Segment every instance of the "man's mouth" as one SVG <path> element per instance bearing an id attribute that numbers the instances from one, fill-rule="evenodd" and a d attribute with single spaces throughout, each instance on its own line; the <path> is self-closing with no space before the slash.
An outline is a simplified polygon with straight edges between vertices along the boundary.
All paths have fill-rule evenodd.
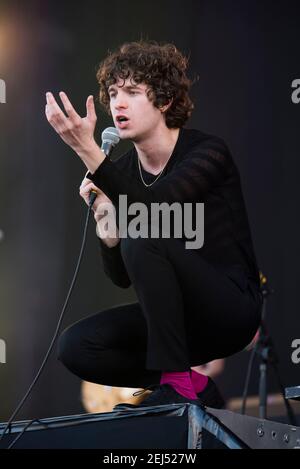
<path id="1" fill-rule="evenodd" d="M 124 116 L 121 115 L 116 117 L 116 121 L 118 125 L 118 127 L 122 128 L 126 127 L 127 124 L 129 120 L 126 116 Z"/>
<path id="2" fill-rule="evenodd" d="M 120 115 L 116 117 L 117 122 L 124 122 L 128 121 L 128 118 L 126 116 Z"/>

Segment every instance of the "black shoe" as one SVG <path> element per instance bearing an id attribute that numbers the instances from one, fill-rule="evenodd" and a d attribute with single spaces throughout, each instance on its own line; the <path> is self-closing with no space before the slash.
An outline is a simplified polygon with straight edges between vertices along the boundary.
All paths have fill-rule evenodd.
<path id="1" fill-rule="evenodd" d="M 199 400 L 204 406 L 209 407 L 220 409 L 225 407 L 225 402 L 216 385 L 213 380 L 209 377 L 208 378 L 208 382 L 206 386 L 203 391 L 202 391 L 196 394 Z"/>
<path id="2" fill-rule="evenodd" d="M 195 405 L 202 406 L 202 403 L 197 398 L 196 400 L 190 399 L 176 392 L 176 391 L 171 385 L 167 384 L 161 385 L 152 385 L 140 391 L 135 392 L 133 395 L 134 397 L 143 393 L 147 390 L 153 389 L 152 393 L 143 401 L 138 405 L 123 403 L 116 405 L 112 410 L 121 410 L 144 407 L 163 405 L 182 403 L 190 403 Z"/>

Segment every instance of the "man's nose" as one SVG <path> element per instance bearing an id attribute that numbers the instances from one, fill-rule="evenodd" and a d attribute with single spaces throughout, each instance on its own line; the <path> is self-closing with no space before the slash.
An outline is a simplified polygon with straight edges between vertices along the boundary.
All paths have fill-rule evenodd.
<path id="1" fill-rule="evenodd" d="M 128 104 L 125 96 L 123 95 L 119 95 L 116 100 L 115 102 L 115 106 L 116 110 L 123 109 L 128 107 Z"/>

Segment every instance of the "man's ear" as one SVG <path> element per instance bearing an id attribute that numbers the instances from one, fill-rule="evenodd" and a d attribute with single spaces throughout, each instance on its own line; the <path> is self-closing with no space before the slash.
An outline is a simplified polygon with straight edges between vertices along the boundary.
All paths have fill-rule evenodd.
<path id="1" fill-rule="evenodd" d="M 169 103 L 163 106 L 162 106 L 159 108 L 162 113 L 164 113 L 169 109 L 173 102 L 173 97 L 169 102 Z"/>

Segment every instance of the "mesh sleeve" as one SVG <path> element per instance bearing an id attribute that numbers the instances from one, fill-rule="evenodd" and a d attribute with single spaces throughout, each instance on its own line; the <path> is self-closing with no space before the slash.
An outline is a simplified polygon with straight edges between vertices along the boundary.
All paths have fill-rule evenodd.
<path id="1" fill-rule="evenodd" d="M 93 174 L 89 172 L 86 176 L 90 179 L 111 199 L 114 204 L 118 204 L 119 195 L 126 194 L 128 204 L 136 202 L 142 202 L 149 206 L 153 202 L 161 203 L 166 202 L 170 204 L 174 202 L 203 202 L 208 192 L 217 186 L 223 183 L 227 175 L 231 160 L 229 151 L 222 139 L 215 138 L 204 141 L 184 156 L 182 161 L 172 170 L 150 187 L 143 186 L 143 183 L 120 169 L 107 157 L 104 160 Z"/>

